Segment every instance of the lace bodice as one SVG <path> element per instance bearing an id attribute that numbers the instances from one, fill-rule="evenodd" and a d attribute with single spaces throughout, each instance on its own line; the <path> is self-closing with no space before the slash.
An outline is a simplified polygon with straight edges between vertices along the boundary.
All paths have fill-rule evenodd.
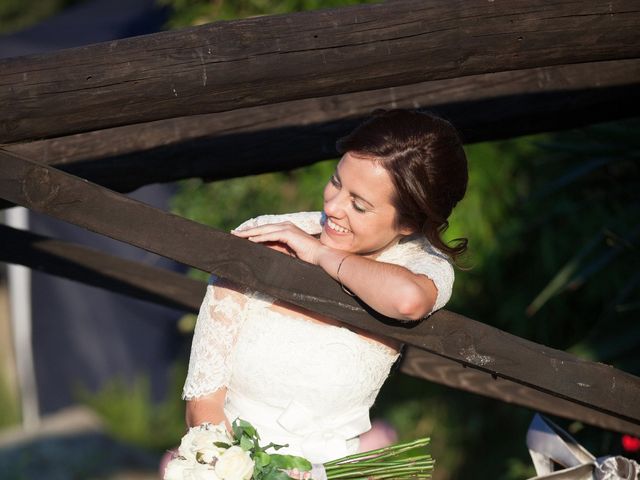
<path id="1" fill-rule="evenodd" d="M 357 451 L 359 435 L 370 428 L 368 412 L 398 355 L 396 351 L 382 344 L 361 336 L 346 328 L 312 321 L 297 313 L 275 305 L 272 297 L 236 286 L 214 276 L 209 285 L 199 313 L 193 340 L 188 374 L 182 398 L 191 399 L 209 394 L 226 386 L 225 414 L 231 420 L 238 416 L 254 424 L 265 441 L 290 444 L 289 453 L 302 455 L 315 462 L 322 462 Z M 454 272 L 447 259 L 424 240 L 416 237 L 407 239 L 381 254 L 376 260 L 394 263 L 427 275 L 434 281 L 438 290 L 436 308 L 443 307 L 450 295 Z M 244 223 L 238 228 L 288 220 L 311 234 L 321 233 L 320 212 L 304 212 L 290 215 L 265 215 Z"/>

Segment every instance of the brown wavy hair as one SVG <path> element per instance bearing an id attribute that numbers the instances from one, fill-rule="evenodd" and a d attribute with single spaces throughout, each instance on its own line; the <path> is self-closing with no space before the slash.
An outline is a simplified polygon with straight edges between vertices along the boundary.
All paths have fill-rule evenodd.
<path id="1" fill-rule="evenodd" d="M 391 110 L 377 110 L 351 133 L 337 141 L 336 148 L 341 155 L 347 152 L 374 158 L 390 174 L 395 190 L 394 205 L 398 213 L 397 224 L 424 234 L 432 245 L 455 260 L 467 250 L 467 238 L 458 238 L 448 245 L 441 237 L 449 225 L 448 219 L 455 205 L 465 196 L 468 180 L 467 159 L 459 136 L 455 128 L 446 120 L 427 112 L 414 110 L 395 109 Z"/>

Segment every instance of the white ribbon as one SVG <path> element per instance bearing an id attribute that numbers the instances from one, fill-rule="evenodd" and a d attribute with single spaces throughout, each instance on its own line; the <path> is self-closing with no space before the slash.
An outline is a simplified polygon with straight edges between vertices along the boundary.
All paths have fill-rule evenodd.
<path id="1" fill-rule="evenodd" d="M 312 464 L 311 477 L 312 480 L 327 480 L 327 477 L 325 469 L 323 465 L 324 464 Z"/>
<path id="2" fill-rule="evenodd" d="M 312 461 L 319 459 L 327 460 L 344 457 L 350 453 L 348 440 L 352 439 L 371 428 L 368 409 L 364 407 L 354 409 L 336 416 L 325 418 L 316 417 L 311 410 L 293 399 L 290 404 L 277 419 L 277 423 L 290 433 L 303 437 L 300 443 L 303 456 Z"/>
<path id="3" fill-rule="evenodd" d="M 640 470 L 640 466 L 636 461 L 617 456 L 608 456 L 596 458 L 565 431 L 546 418 L 536 413 L 531 423 L 527 435 L 527 445 L 538 476 L 529 480 L 551 479 L 556 480 L 637 480 Z M 554 471 L 554 462 L 565 468 L 559 471 Z"/>
<path id="4" fill-rule="evenodd" d="M 289 444 L 289 448 L 283 451 L 302 456 L 314 463 L 321 463 L 355 453 L 357 449 L 359 435 L 371 429 L 368 407 L 360 407 L 333 415 L 316 416 L 312 410 L 294 399 L 284 408 L 276 407 L 249 398 L 236 392 L 229 392 L 225 409 L 228 419 L 239 417 L 251 422 L 264 438 L 275 443 Z"/>

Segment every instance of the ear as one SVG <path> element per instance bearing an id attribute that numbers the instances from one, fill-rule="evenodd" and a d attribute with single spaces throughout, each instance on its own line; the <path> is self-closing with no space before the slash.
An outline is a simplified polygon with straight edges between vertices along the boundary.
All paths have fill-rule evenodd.
<path id="1" fill-rule="evenodd" d="M 415 233 L 415 231 L 413 228 L 407 227 L 401 227 L 399 231 L 400 234 L 404 236 L 406 236 L 411 235 Z"/>

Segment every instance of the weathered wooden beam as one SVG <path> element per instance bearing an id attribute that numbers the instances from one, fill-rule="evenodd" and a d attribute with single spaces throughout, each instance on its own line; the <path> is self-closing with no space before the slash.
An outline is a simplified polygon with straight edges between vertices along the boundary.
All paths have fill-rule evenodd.
<path id="1" fill-rule="evenodd" d="M 163 120 L 32 142 L 6 145 L 5 150 L 51 165 L 118 191 L 129 191 L 146 184 L 196 177 L 212 180 L 294 168 L 336 156 L 334 141 L 351 130 L 375 108 L 427 108 L 448 118 L 457 126 L 466 142 L 503 138 L 530 133 L 560 129 L 636 115 L 640 107 L 640 59 L 633 59 L 521 70 L 434 81 L 394 88 L 295 101 L 212 114 Z"/>
<path id="2" fill-rule="evenodd" d="M 640 379 L 606 365 L 581 360 L 570 354 L 542 346 L 448 311 L 440 311 L 424 322 L 405 324 L 381 316 L 356 299 L 344 294 L 338 285 L 319 268 L 269 249 L 159 210 L 53 168 L 0 152 L 0 197 L 12 202 L 209 272 L 299 306 L 372 332 L 387 336 L 491 374 L 576 403 L 631 423 L 640 424 Z"/>
<path id="3" fill-rule="evenodd" d="M 0 224 L 0 236 L 2 243 L 0 250 L 0 261 L 24 265 L 36 270 L 55 275 L 139 299 L 183 310 L 197 310 L 205 291 L 206 284 L 187 277 L 179 273 L 106 254 L 90 248 L 16 229 Z"/>
<path id="4" fill-rule="evenodd" d="M 606 430 L 635 435 L 640 435 L 640 425 L 604 414 L 573 402 L 497 376 L 472 368 L 468 368 L 460 363 L 415 347 L 408 347 L 404 353 L 400 369 L 402 373 L 457 389 L 495 399 L 534 410 L 585 423 Z"/>
<path id="5" fill-rule="evenodd" d="M 34 269 L 139 299 L 192 312 L 197 312 L 205 290 L 206 284 L 172 272 L 99 252 L 85 247 L 0 225 L 0 236 L 3 246 L 0 250 L 0 261 L 24 265 Z M 400 369 L 403 373 L 459 389 L 555 415 L 580 421 L 608 430 L 640 435 L 640 426 L 541 392 L 529 387 L 471 368 L 466 368 L 463 364 L 428 352 L 410 345 L 405 351 Z"/>
<path id="6" fill-rule="evenodd" d="M 237 20 L 121 40 L 40 55 L 0 60 L 0 103 L 4 106 L 0 120 L 0 143 L 37 139 L 181 116 L 210 113 L 292 100 L 411 84 L 425 81 L 492 72 L 565 64 L 640 57 L 640 13 L 635 0 L 577 2 L 572 0 L 543 1 L 515 0 L 507 2 L 428 0 L 403 0 L 395 2 Z"/>

